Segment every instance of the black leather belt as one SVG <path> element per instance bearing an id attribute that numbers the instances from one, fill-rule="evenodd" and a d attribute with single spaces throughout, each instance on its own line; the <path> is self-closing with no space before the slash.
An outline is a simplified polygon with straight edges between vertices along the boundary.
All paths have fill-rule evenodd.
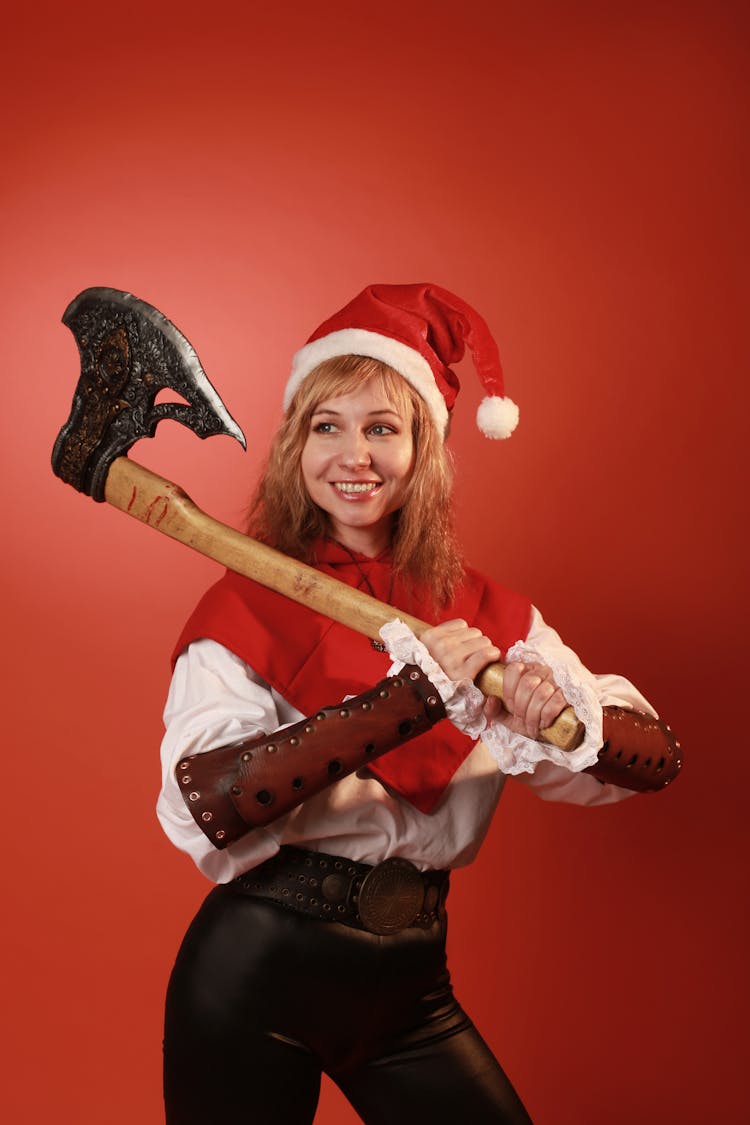
<path id="1" fill-rule="evenodd" d="M 449 881 L 449 871 L 420 871 L 409 861 L 395 856 L 375 866 L 355 862 L 345 858 L 284 845 L 276 856 L 236 878 L 233 885 L 249 896 L 274 902 L 298 912 L 321 920 L 337 922 L 380 935 L 396 934 L 409 927 L 429 928 L 438 918 L 444 917 Z"/>

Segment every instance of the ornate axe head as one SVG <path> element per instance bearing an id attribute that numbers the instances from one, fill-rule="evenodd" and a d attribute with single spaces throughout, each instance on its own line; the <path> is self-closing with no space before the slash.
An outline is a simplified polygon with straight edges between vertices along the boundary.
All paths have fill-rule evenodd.
<path id="1" fill-rule="evenodd" d="M 103 501 L 107 474 L 112 461 L 125 453 L 140 437 L 152 437 L 160 420 L 167 418 L 183 423 L 201 438 L 223 433 L 234 437 L 245 447 L 244 434 L 232 418 L 205 373 L 196 352 L 177 328 L 154 307 L 126 292 L 108 288 L 89 288 L 78 295 L 67 308 L 61 320 L 71 329 L 79 347 L 82 370 L 73 401 L 70 417 L 58 435 L 52 454 L 52 468 L 60 478 L 96 500 Z M 156 396 L 165 388 L 176 392 L 184 401 L 155 403 Z"/>

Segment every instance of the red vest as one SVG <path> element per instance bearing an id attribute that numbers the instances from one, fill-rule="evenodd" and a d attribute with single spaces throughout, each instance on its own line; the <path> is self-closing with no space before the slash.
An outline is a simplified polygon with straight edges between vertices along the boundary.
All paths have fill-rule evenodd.
<path id="1" fill-rule="evenodd" d="M 184 628 L 173 653 L 173 663 L 188 644 L 199 638 L 211 638 L 237 655 L 304 716 L 366 690 L 385 676 L 391 662 L 387 653 L 377 652 L 366 637 L 229 570 L 204 596 Z M 421 619 L 436 622 L 460 617 L 481 629 L 503 651 L 528 634 L 531 606 L 527 599 L 467 567 L 465 580 L 453 601 L 437 615 L 420 595 L 407 591 L 398 579 L 392 584 L 389 551 L 374 559 L 348 553 L 331 540 L 316 544 L 316 568 L 354 587 L 359 587 L 388 602 Z M 431 811 L 474 743 L 446 721 L 368 766 L 372 774 L 423 812 Z"/>

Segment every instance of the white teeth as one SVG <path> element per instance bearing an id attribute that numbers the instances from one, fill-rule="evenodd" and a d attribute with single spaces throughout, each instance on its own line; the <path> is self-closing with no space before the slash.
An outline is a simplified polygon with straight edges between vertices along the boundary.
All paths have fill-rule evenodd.
<path id="1" fill-rule="evenodd" d="M 335 482 L 336 489 L 345 493 L 357 493 L 370 492 L 378 487 L 379 482 L 366 482 L 362 483 L 346 482 Z"/>

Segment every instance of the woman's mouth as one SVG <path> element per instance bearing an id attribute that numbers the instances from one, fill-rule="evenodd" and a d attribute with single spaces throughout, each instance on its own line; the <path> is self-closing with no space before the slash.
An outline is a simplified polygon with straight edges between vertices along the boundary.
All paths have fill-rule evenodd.
<path id="1" fill-rule="evenodd" d="M 365 482 L 338 481 L 332 482 L 333 486 L 337 493 L 347 498 L 352 498 L 370 495 L 382 486 L 382 482 L 371 481 Z"/>

